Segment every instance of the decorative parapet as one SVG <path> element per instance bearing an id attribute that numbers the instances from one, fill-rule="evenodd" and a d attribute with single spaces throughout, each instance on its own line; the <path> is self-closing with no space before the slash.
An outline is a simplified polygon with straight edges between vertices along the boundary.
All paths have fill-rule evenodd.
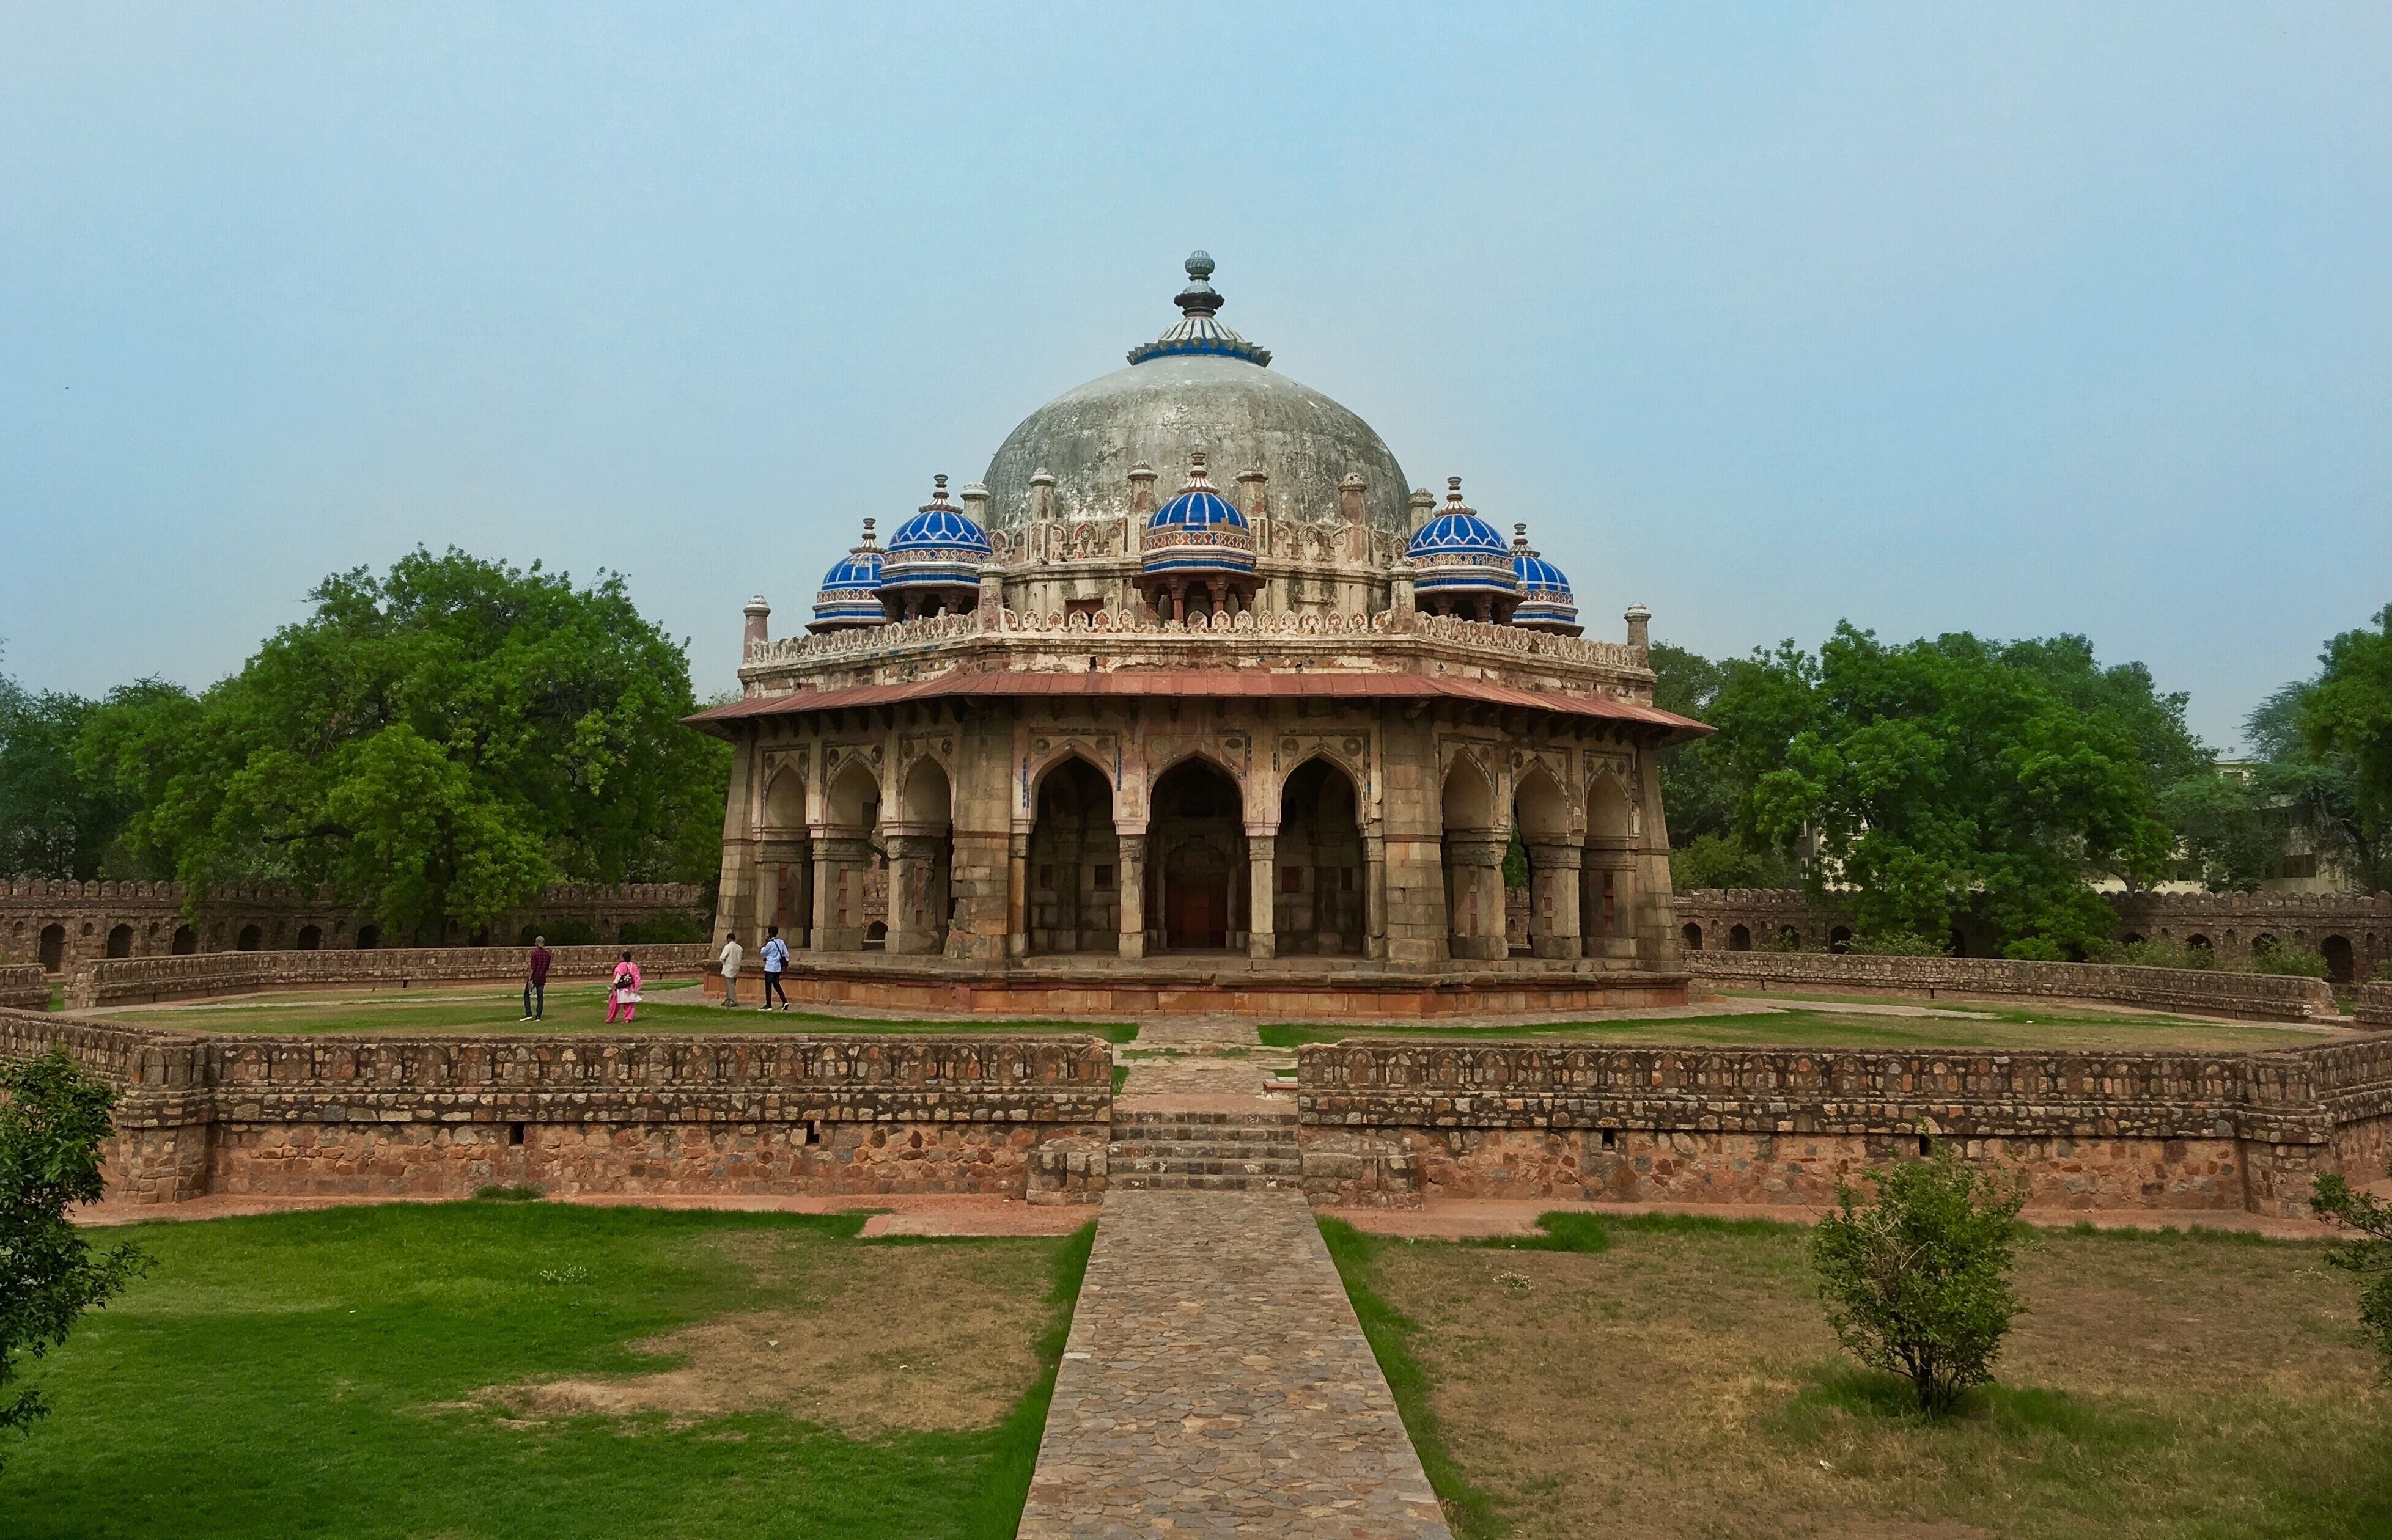
<path id="1" fill-rule="evenodd" d="M 2356 992 L 2352 1015 L 2360 1027 L 2377 1030 L 2392 1030 L 2392 982 L 2372 982 L 2361 986 Z"/>
<path id="2" fill-rule="evenodd" d="M 775 639 L 749 645 L 748 668 L 760 669 L 885 658 L 945 642 L 987 635 L 1021 636 L 1088 632 L 1135 635 L 1144 639 L 1220 634 L 1290 638 L 1390 633 L 1394 628 L 1394 612 L 1339 614 L 1257 611 L 1190 616 L 1187 620 L 1153 619 L 1134 613 L 1023 613 L 1008 608 L 993 632 L 976 614 L 951 615 L 863 629 Z M 1649 667 L 1645 651 L 1622 644 L 1421 614 L 1413 618 L 1411 635 L 1436 642 L 1506 655 L 1640 672 Z"/>
<path id="3" fill-rule="evenodd" d="M 50 986 L 47 975 L 39 964 L 0 964 L 0 1007 L 39 1011 L 46 1009 L 50 997 Z"/>

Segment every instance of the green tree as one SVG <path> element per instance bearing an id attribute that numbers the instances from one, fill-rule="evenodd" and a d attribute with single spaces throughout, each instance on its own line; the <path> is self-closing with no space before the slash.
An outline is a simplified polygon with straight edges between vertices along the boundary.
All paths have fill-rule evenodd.
<path id="1" fill-rule="evenodd" d="M 2336 1243 L 2327 1253 L 2331 1264 L 2360 1275 L 2363 1281 L 2360 1298 L 2360 1322 L 2383 1354 L 2387 1374 L 2392 1374 L 2392 1205 L 2371 1194 L 2352 1190 L 2340 1175 L 2324 1175 L 2315 1180 L 2312 1208 L 2318 1215 L 2357 1234 L 2356 1238 Z"/>
<path id="2" fill-rule="evenodd" d="M 66 1215 L 71 1207 L 98 1201 L 102 1192 L 98 1149 L 110 1132 L 113 1089 L 84 1074 L 59 1049 L 39 1059 L 0 1064 L 0 1429 L 24 1428 L 48 1413 L 37 1388 L 7 1389 L 21 1375 L 26 1358 L 39 1358 L 63 1341 L 83 1312 L 102 1306 L 148 1266 L 147 1259 L 129 1242 L 96 1254 Z"/>
<path id="3" fill-rule="evenodd" d="M 2004 1186 L 1956 1159 L 1946 1146 L 1930 1158 L 1869 1171 L 1878 1196 L 1865 1205 L 1852 1187 L 1839 1182 L 1837 1208 L 1812 1233 L 1812 1256 L 1831 1326 L 1842 1344 L 1866 1365 L 1910 1380 L 1922 1411 L 1936 1416 L 1952 1410 L 1964 1391 L 1992 1378 L 1992 1365 L 2015 1315 L 2023 1310 L 2011 1285 L 2014 1221 L 2025 1198 L 2022 1185 Z"/>
<path id="4" fill-rule="evenodd" d="M 716 871 L 729 746 L 679 725 L 695 706 L 684 650 L 639 615 L 616 575 L 578 589 L 565 575 L 483 561 L 452 550 L 438 557 L 418 549 L 380 578 L 362 569 L 329 577 L 313 591 L 314 615 L 276 633 L 238 674 L 197 696 L 157 683 L 120 691 L 93 714 L 78 745 L 79 763 L 139 800 L 125 836 L 132 848 L 168 862 L 197 896 L 211 882 L 262 877 L 328 883 L 396 931 L 431 939 L 479 930 L 502 911 L 533 904 L 552 881 L 711 881 Z"/>
<path id="5" fill-rule="evenodd" d="M 1814 657 L 1788 642 L 1727 679 L 1713 707 L 1727 757 L 1748 785 L 1738 808 L 1738 824 L 1778 851 L 1805 857 L 1812 886 L 1845 886 L 1864 934 L 1944 936 L 1966 919 L 1988 925 L 2008 941 L 2035 938 L 2069 950 L 2107 935 L 2114 920 L 2086 879 L 2113 874 L 2137 885 L 2164 873 L 2173 837 L 2157 814 L 2158 787 L 2138 732 L 2159 733 L 2170 706 L 2126 720 L 2105 696 L 2132 693 L 2148 676 L 2099 670 L 2079 705 L 2051 683 L 2053 643 L 2025 654 L 1959 633 L 1892 647 L 1843 624 Z"/>
<path id="6" fill-rule="evenodd" d="M 95 705 L 72 693 L 27 692 L 12 679 L 0 675 L 0 876 L 22 874 L 66 880 L 88 880 L 99 876 L 109 849 L 134 812 L 133 801 L 111 784 L 82 774 L 75 766 L 74 746 Z"/>
<path id="7" fill-rule="evenodd" d="M 2351 811 L 2350 837 L 2366 877 L 2380 884 L 2386 874 L 2379 858 L 2392 831 L 2392 604 L 2375 615 L 2375 628 L 2346 631 L 2332 639 L 2320 659 L 2324 666 L 2317 680 L 2299 698 L 2295 718 L 2300 738 L 2316 762 L 2337 769 L 2346 780 Z"/>

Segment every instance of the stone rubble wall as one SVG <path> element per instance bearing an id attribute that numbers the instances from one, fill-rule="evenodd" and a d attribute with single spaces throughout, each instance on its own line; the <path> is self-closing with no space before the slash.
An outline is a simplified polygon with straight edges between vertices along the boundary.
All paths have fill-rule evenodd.
<path id="1" fill-rule="evenodd" d="M 1945 957 L 1891 956 L 1815 952 L 1686 951 L 1682 959 L 1694 977 L 1716 986 L 1758 989 L 1791 986 L 1909 994 L 2011 996 L 2096 1002 L 2146 1009 L 2247 1019 L 2293 1021 L 2339 1015 L 2331 985 L 2319 978 L 2226 971 Z"/>
<path id="2" fill-rule="evenodd" d="M 339 902 L 331 889 L 280 884 L 243 884 L 213 886 L 187 918 L 185 885 L 171 881 L 70 881 L 22 877 L 0 880 L 0 964 L 42 962 L 45 932 L 56 931 L 58 972 L 71 972 L 83 962 L 104 958 L 121 941 L 121 956 L 185 955 L 240 951 L 245 932 L 255 931 L 252 950 L 282 950 L 301 946 L 311 929 L 319 947 L 345 951 L 377 943 L 372 923 Z M 615 886 L 575 884 L 552 886 L 537 907 L 501 916 L 490 928 L 491 936 L 512 938 L 524 927 L 574 920 L 589 922 L 603 934 L 618 935 L 623 925 L 677 914 L 707 920 L 705 890 L 690 885 L 640 884 Z"/>
<path id="3" fill-rule="evenodd" d="M 48 977 L 37 964 L 0 964 L 0 1007 L 36 1010 L 46 1009 L 50 997 L 50 984 Z"/>
<path id="4" fill-rule="evenodd" d="M 2381 1030 L 2392 1030 L 2392 982 L 2373 982 L 2362 986 L 2356 991 L 2353 1005 L 2353 1018 L 2362 1027 Z"/>
<path id="5" fill-rule="evenodd" d="M 488 1184 L 532 1184 L 551 1193 L 984 1193 L 1046 1202 L 1090 1202 L 1102 1196 L 1102 1169 L 1038 1159 L 1048 1142 L 1102 1149 L 1112 1110 L 1112 1052 L 1102 1039 L 1059 1036 L 895 1036 L 252 1037 L 164 1032 L 32 1013 L 0 1012 L 0 1057 L 27 1058 L 58 1047 L 123 1092 L 106 1171 L 111 1197 L 162 1204 L 207 1194 L 462 1197 Z"/>
<path id="6" fill-rule="evenodd" d="M 528 975 L 528 947 L 488 947 L 214 953 L 86 962 L 76 967 L 67 986 L 66 1007 L 77 1011 L 296 987 L 365 986 L 401 989 L 428 984 L 521 980 Z M 696 975 L 713 959 L 713 949 L 704 942 L 650 946 L 602 945 L 552 948 L 551 980 L 606 978 L 625 950 L 630 951 L 647 978 Z"/>
<path id="7" fill-rule="evenodd" d="M 2372 1180 L 2376 1171 L 2360 1166 L 2392 1134 L 2392 1037 L 2275 1053 L 1750 1050 L 1343 1042 L 1299 1049 L 1298 1100 L 1307 1189 L 1319 1202 L 1411 1204 L 1424 1196 L 1822 1205 L 1870 1166 L 1920 1154 L 1919 1139 L 1956 1141 L 1965 1159 L 2024 1176 L 2034 1207 L 2219 1210 L 2299 1215 L 2314 1175 L 2343 1171 Z"/>

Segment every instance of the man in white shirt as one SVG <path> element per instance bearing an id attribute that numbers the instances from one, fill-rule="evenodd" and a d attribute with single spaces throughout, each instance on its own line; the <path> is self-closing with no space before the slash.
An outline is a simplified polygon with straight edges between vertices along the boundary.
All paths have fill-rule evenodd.
<path id="1" fill-rule="evenodd" d="M 768 927 L 768 937 L 761 952 L 764 979 L 764 999 L 761 1009 L 771 1011 L 774 995 L 779 993 L 782 1010 L 788 1010 L 787 998 L 782 985 L 782 977 L 788 957 L 788 947 L 780 938 L 778 926 Z"/>
<path id="2" fill-rule="evenodd" d="M 726 940 L 719 958 L 721 974 L 724 984 L 724 1003 L 726 1007 L 736 1006 L 736 982 L 743 958 L 743 951 L 734 934 Z"/>

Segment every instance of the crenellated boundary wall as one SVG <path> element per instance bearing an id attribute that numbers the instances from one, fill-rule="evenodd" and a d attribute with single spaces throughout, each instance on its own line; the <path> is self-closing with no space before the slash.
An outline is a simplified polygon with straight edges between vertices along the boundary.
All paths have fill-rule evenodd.
<path id="1" fill-rule="evenodd" d="M 520 980 L 527 977 L 529 947 L 391 949 L 337 951 L 256 951 L 91 961 L 77 965 L 65 989 L 66 1008 L 78 1011 L 293 988 L 364 987 L 400 990 L 430 984 Z M 614 945 L 552 948 L 551 979 L 565 980 L 607 977 L 625 950 L 630 950 L 645 976 L 696 975 L 713 958 L 712 949 L 703 942 L 625 948 Z"/>
<path id="2" fill-rule="evenodd" d="M 2099 1003 L 2140 1009 L 2239 1019 L 2294 1021 L 2338 1015 L 2334 990 L 2324 979 L 2249 972 L 1929 956 L 1894 956 L 1767 951 L 1718 952 L 1688 951 L 1683 959 L 1691 974 L 1715 988 L 1819 990 L 1944 998 L 2021 997 Z"/>

